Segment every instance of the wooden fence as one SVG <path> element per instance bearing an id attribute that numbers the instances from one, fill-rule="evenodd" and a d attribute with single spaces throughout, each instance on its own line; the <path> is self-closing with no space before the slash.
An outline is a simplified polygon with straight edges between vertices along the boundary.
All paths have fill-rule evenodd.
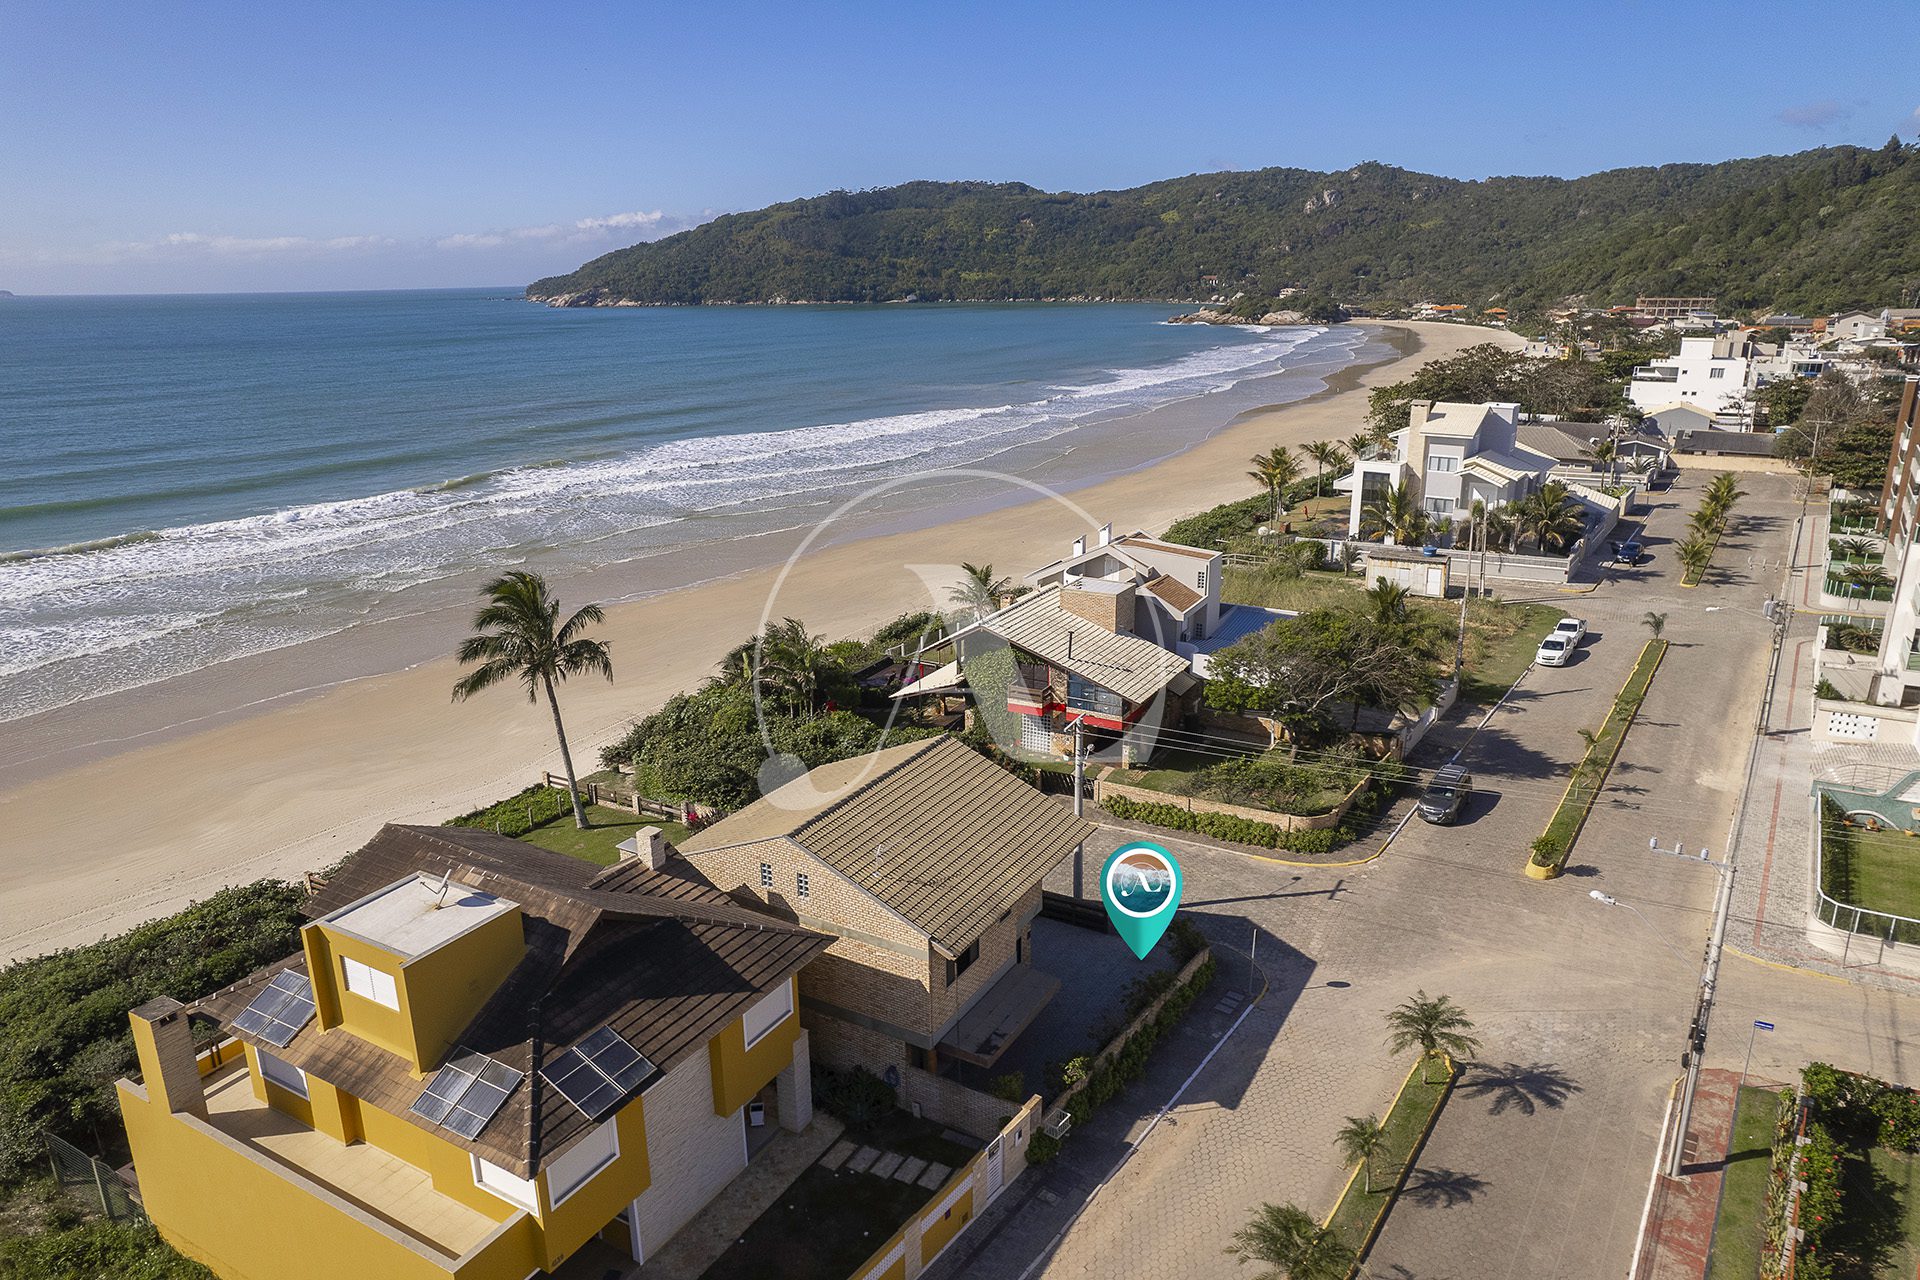
<path id="1" fill-rule="evenodd" d="M 634 790 L 593 781 L 580 784 L 579 791 L 585 803 L 626 810 L 638 816 L 655 816 L 678 822 L 685 821 L 689 815 L 690 807 L 644 797 Z M 543 771 L 540 784 L 553 789 L 565 790 L 568 784 L 564 777 Z"/>

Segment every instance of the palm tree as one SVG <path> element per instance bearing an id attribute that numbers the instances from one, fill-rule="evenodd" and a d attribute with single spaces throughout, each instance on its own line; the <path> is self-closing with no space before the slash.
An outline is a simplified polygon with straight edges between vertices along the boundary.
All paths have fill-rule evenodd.
<path id="1" fill-rule="evenodd" d="M 1609 484 L 1613 483 L 1616 473 L 1616 464 L 1618 460 L 1618 445 L 1611 437 L 1597 439 L 1580 451 L 1598 467 L 1606 467 Z"/>
<path id="2" fill-rule="evenodd" d="M 1872 539 L 1856 537 L 1848 537 L 1835 540 L 1834 547 L 1844 559 L 1855 561 L 1871 561 L 1879 556 L 1879 544 Z"/>
<path id="3" fill-rule="evenodd" d="M 1407 545 L 1419 542 L 1425 527 L 1425 515 L 1409 485 L 1405 482 L 1389 487 L 1380 498 L 1362 507 L 1361 520 L 1363 533 L 1371 533 L 1391 538 L 1396 544 Z"/>
<path id="4" fill-rule="evenodd" d="M 1580 535 L 1585 529 L 1585 520 L 1578 501 L 1561 481 L 1549 481 L 1536 492 L 1516 503 L 1516 533 L 1533 539 L 1540 554 L 1545 554 L 1549 545 L 1562 552 L 1569 542 Z"/>
<path id="5" fill-rule="evenodd" d="M 1302 452 L 1316 464 L 1316 496 L 1324 496 L 1324 478 L 1327 470 L 1338 470 L 1347 460 L 1346 452 L 1338 441 L 1325 440 L 1312 442 L 1302 446 Z"/>
<path id="6" fill-rule="evenodd" d="M 1243 1265 L 1250 1262 L 1265 1265 L 1253 1280 L 1343 1280 L 1354 1267 L 1354 1252 L 1331 1228 L 1323 1227 L 1296 1205 L 1263 1204 L 1249 1223 L 1235 1233 L 1227 1254 L 1237 1257 Z"/>
<path id="7" fill-rule="evenodd" d="M 1347 1117 L 1346 1124 L 1336 1135 L 1336 1140 L 1346 1158 L 1361 1165 L 1365 1194 L 1372 1194 L 1371 1175 L 1371 1162 L 1373 1157 L 1386 1149 L 1388 1142 L 1387 1130 L 1377 1117 L 1372 1115 L 1364 1117 Z"/>
<path id="8" fill-rule="evenodd" d="M 1470 1034 L 1474 1026 L 1462 1010 L 1445 995 L 1430 997 L 1420 989 L 1414 998 L 1407 1000 L 1386 1016 L 1389 1029 L 1388 1046 L 1391 1053 L 1398 1053 L 1417 1046 L 1421 1052 L 1422 1081 L 1427 1081 L 1426 1065 L 1441 1052 L 1453 1058 L 1467 1057 L 1479 1051 L 1479 1041 Z"/>
<path id="9" fill-rule="evenodd" d="M 1376 448 L 1382 451 L 1386 451 L 1392 447 L 1397 429 L 1383 422 L 1370 423 L 1368 430 L 1370 439 Z"/>
<path id="10" fill-rule="evenodd" d="M 1363 430 L 1348 437 L 1344 444 L 1347 451 L 1357 460 L 1363 457 L 1374 447 L 1375 438 L 1371 431 Z"/>
<path id="11" fill-rule="evenodd" d="M 1667 617 L 1666 613 L 1649 611 L 1643 615 L 1642 622 L 1649 630 L 1653 639 L 1661 638 Z"/>
<path id="12" fill-rule="evenodd" d="M 1698 581 L 1704 574 L 1713 554 L 1713 544 L 1695 534 L 1676 544 L 1675 553 L 1685 572 L 1684 576 Z"/>
<path id="13" fill-rule="evenodd" d="M 1286 447 L 1277 446 L 1263 454 L 1256 455 L 1250 460 L 1254 467 L 1246 474 L 1268 489 L 1273 501 L 1273 518 L 1277 520 L 1281 513 L 1281 491 L 1298 479 L 1299 470 L 1298 463 Z"/>
<path id="14" fill-rule="evenodd" d="M 815 710 L 821 675 L 832 664 L 824 637 L 811 634 L 800 620 L 789 617 L 768 628 L 762 640 L 755 667 L 761 682 L 791 712 L 804 714 Z"/>
<path id="15" fill-rule="evenodd" d="M 1376 579 L 1376 583 L 1362 594 L 1366 602 L 1365 611 L 1376 624 L 1391 628 L 1404 623 L 1407 618 L 1407 601 L 1411 593 L 1409 588 L 1394 585 L 1383 576 Z"/>
<path id="16" fill-rule="evenodd" d="M 962 561 L 963 580 L 950 591 L 950 601 L 970 612 L 977 619 L 998 610 L 1004 598 L 1026 594 L 1031 588 L 1015 584 L 1010 578 L 994 576 L 994 566 L 990 563 L 978 565 Z"/>
<path id="17" fill-rule="evenodd" d="M 480 664 L 455 684 L 451 697 L 459 702 L 515 676 L 525 682 L 530 702 L 544 691 L 550 707 L 577 828 L 587 827 L 555 687 L 572 674 L 598 672 L 613 680 L 608 642 L 582 638 L 586 626 L 605 620 L 599 605 L 586 604 L 561 623 L 559 603 L 539 574 L 515 569 L 488 583 L 481 592 L 490 601 L 474 617 L 475 634 L 460 642 L 456 659 L 463 665 Z"/>

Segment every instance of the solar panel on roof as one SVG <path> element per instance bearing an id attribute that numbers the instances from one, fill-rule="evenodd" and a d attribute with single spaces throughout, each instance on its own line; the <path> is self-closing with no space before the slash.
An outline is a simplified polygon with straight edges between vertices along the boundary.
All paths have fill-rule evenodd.
<path id="1" fill-rule="evenodd" d="M 484 1129 L 525 1074 L 488 1056 L 460 1047 L 435 1075 L 409 1110 L 471 1141 Z"/>
<path id="2" fill-rule="evenodd" d="M 542 1073 L 548 1084 L 590 1119 L 598 1119 L 652 1073 L 655 1066 L 610 1027 L 602 1027 L 555 1059 Z"/>
<path id="3" fill-rule="evenodd" d="M 285 1048 L 314 1015 L 315 1009 L 310 982 L 305 975 L 285 969 L 232 1021 L 235 1028 L 264 1040 L 278 1048 Z"/>

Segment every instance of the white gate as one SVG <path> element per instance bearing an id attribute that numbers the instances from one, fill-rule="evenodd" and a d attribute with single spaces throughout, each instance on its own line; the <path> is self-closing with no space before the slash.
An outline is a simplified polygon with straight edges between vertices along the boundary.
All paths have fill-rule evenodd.
<path id="1" fill-rule="evenodd" d="M 985 1198 L 986 1202 L 990 1203 L 1002 1189 L 1003 1179 L 1003 1159 L 1002 1150 L 1004 1134 L 994 1138 L 987 1148 Z"/>

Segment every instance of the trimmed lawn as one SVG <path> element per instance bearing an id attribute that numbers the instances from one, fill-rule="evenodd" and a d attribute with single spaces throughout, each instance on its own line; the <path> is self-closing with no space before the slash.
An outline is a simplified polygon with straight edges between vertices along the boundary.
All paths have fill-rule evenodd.
<path id="1" fill-rule="evenodd" d="M 1359 596 L 1366 586 L 1361 578 L 1333 572 L 1314 571 L 1292 576 L 1282 576 L 1261 568 L 1229 566 L 1225 569 L 1221 597 L 1226 602 L 1302 612 L 1319 608 L 1357 608 L 1360 604 Z"/>
<path id="2" fill-rule="evenodd" d="M 1844 1162 L 1841 1192 L 1843 1209 L 1840 1220 L 1827 1239 L 1826 1248 L 1838 1280 L 1911 1280 L 1920 1269 L 1920 1161 L 1915 1156 L 1875 1147 L 1864 1160 L 1857 1151 L 1850 1152 Z"/>
<path id="3" fill-rule="evenodd" d="M 844 1170 L 830 1171 L 815 1163 L 704 1273 L 701 1280 L 763 1280 L 773 1266 L 782 1280 L 845 1280 L 935 1194 L 916 1185 Z"/>
<path id="4" fill-rule="evenodd" d="M 1453 1074 L 1437 1074 L 1431 1083 L 1424 1082 L 1416 1069 L 1395 1100 L 1384 1124 L 1388 1134 L 1386 1148 L 1373 1162 L 1372 1191 L 1368 1193 L 1364 1176 L 1354 1178 L 1327 1223 L 1364 1260 L 1365 1251 L 1374 1237 L 1377 1223 L 1383 1220 L 1417 1158 L 1430 1123 L 1447 1098 Z M 1458 1068 L 1449 1064 L 1447 1073 L 1456 1073 Z"/>
<path id="5" fill-rule="evenodd" d="M 1532 662 L 1541 642 L 1566 611 L 1550 605 L 1475 601 L 1469 603 L 1466 666 L 1461 695 L 1463 701 L 1486 704 L 1499 700 Z"/>
<path id="6" fill-rule="evenodd" d="M 1854 885 L 1853 904 L 1910 918 L 1920 918 L 1920 838 L 1888 832 L 1870 832 L 1856 829 L 1850 833 L 1854 849 L 1853 872 Z"/>
<path id="7" fill-rule="evenodd" d="M 1747 1085 L 1741 1089 L 1735 1119 L 1732 1152 L 1725 1169 L 1708 1273 L 1713 1280 L 1758 1280 L 1764 1237 L 1763 1219 L 1771 1164 L 1771 1148 L 1779 1107 L 1779 1094 L 1772 1090 Z"/>
<path id="8" fill-rule="evenodd" d="M 683 824 L 647 817 L 638 817 L 627 811 L 589 804 L 584 810 L 589 826 L 585 831 L 576 828 L 570 811 L 524 835 L 522 839 L 543 848 L 605 866 L 613 865 L 621 857 L 615 846 L 646 826 L 660 826 L 668 841 L 678 845 L 692 834 Z"/>

